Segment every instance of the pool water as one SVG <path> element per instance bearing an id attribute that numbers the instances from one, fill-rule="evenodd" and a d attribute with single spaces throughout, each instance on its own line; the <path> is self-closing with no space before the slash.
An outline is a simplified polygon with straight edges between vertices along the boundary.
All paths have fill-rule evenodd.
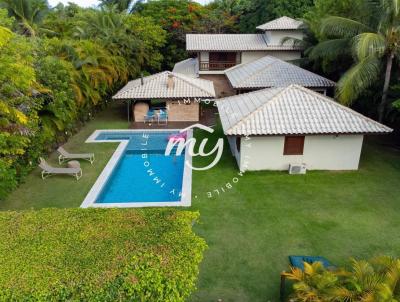
<path id="1" fill-rule="evenodd" d="M 163 155 L 168 142 L 168 136 L 172 134 L 171 132 L 153 132 L 139 133 L 101 133 L 95 140 L 130 140 L 118 163 L 97 198 L 95 203 L 119 203 L 142 202 L 179 202 L 181 198 L 182 184 L 185 158 L 184 151 L 179 157 L 174 153 L 168 156 Z"/>

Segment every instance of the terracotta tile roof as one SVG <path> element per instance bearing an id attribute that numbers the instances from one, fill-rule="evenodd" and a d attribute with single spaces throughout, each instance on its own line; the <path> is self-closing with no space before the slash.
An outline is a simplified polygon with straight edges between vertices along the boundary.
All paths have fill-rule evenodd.
<path id="1" fill-rule="evenodd" d="M 295 84 L 306 87 L 330 87 L 335 86 L 335 82 L 292 64 L 271 56 L 266 56 L 257 60 L 244 64 L 238 65 L 226 70 L 225 73 L 233 88 L 258 88 L 281 87 Z"/>
<path id="2" fill-rule="evenodd" d="M 296 20 L 286 16 L 284 16 L 266 23 L 258 26 L 257 29 L 264 30 L 264 31 L 269 30 L 293 30 L 300 29 L 304 22 Z"/>
<path id="3" fill-rule="evenodd" d="M 226 135 L 285 135 L 308 134 L 357 134 L 390 133 L 391 129 L 346 107 L 323 95 L 298 85 L 292 85 L 287 87 L 271 88 L 225 98 L 217 101 L 218 108 L 223 128 Z"/>
<path id="4" fill-rule="evenodd" d="M 182 74 L 170 72 L 169 70 L 152 75 L 143 78 L 143 86 L 140 78 L 129 82 L 115 95 L 114 94 L 113 99 L 143 99 L 160 98 L 164 99 L 173 98 L 214 98 L 215 94 L 213 82 L 206 80 L 189 77 Z M 169 74 L 173 77 L 174 87 L 172 88 L 168 88 L 167 83 Z"/>
<path id="5" fill-rule="evenodd" d="M 273 45 L 267 44 L 265 34 L 186 34 L 186 50 L 189 51 L 252 51 L 275 50 L 300 50 L 299 47 L 291 45 Z"/>

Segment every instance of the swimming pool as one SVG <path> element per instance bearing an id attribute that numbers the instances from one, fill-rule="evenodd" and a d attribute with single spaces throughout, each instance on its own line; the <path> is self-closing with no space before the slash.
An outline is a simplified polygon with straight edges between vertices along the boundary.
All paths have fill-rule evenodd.
<path id="1" fill-rule="evenodd" d="M 174 150 L 167 157 L 164 153 L 168 142 L 168 137 L 172 134 L 178 134 L 180 130 L 97 130 L 90 136 L 86 142 L 92 143 L 121 142 L 82 204 L 81 207 L 136 207 L 159 206 L 189 206 L 191 199 L 191 170 L 185 166 L 185 160 L 191 160 L 185 150 L 181 155 L 177 155 Z"/>

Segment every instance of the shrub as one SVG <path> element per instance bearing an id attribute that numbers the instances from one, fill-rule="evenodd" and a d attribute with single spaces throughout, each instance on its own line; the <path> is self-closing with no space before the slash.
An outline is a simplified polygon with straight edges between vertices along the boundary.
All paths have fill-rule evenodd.
<path id="1" fill-rule="evenodd" d="M 289 301 L 296 302 L 317 302 L 330 301 L 334 302 L 341 301 L 369 301 L 386 302 L 399 301 L 400 295 L 400 259 L 384 256 L 371 259 L 370 261 L 352 259 L 349 267 L 345 268 L 325 269 L 319 261 L 312 264 L 304 263 L 304 272 L 298 268 L 291 267 L 291 272 L 285 274 L 287 278 L 294 281 L 293 288 L 293 293 Z"/>
<path id="2" fill-rule="evenodd" d="M 198 213 L 168 209 L 126 210 L 118 209 L 46 209 L 38 211 L 14 212 L 0 212 L 0 256 L 0 300 L 29 301 L 184 301 L 194 289 L 202 254 L 206 246 L 204 240 L 194 234 L 191 227 L 193 222 L 198 219 Z"/>

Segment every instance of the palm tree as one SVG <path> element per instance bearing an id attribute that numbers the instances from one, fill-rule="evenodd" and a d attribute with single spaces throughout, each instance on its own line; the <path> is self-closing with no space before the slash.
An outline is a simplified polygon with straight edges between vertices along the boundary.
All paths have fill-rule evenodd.
<path id="1" fill-rule="evenodd" d="M 325 57 L 332 58 L 341 55 L 353 55 L 355 63 L 341 78 L 337 87 L 337 96 L 342 103 L 349 104 L 358 97 L 367 88 L 374 84 L 384 75 L 384 81 L 381 99 L 378 109 L 379 122 L 383 120 L 386 107 L 387 107 L 387 99 L 393 64 L 394 59 L 399 57 L 400 53 L 400 0 L 365 0 L 362 8 L 370 14 L 362 20 L 354 20 L 347 18 L 336 16 L 327 17 L 321 21 L 321 35 L 331 38 L 318 44 L 313 50 L 310 55 L 311 58 L 321 58 Z"/>
<path id="2" fill-rule="evenodd" d="M 385 256 L 375 258 L 369 261 L 361 260 L 352 260 L 350 274 L 343 280 L 343 284 L 332 292 L 332 296 L 336 297 L 337 301 L 344 301 L 348 302 L 357 301 L 369 301 L 392 302 L 398 301 L 399 295 L 398 289 L 400 278 L 400 260 Z"/>
<path id="3" fill-rule="evenodd" d="M 124 11 L 129 12 L 131 9 L 133 5 L 134 0 L 100 0 L 100 6 L 105 7 L 111 7 L 115 8 L 118 12 L 122 12 Z"/>
<path id="4" fill-rule="evenodd" d="M 37 26 L 43 19 L 49 8 L 48 4 L 46 0 L 0 0 L 0 7 L 3 7 L 7 9 L 10 16 L 12 16 L 18 21 L 22 34 L 29 36 L 35 36 L 37 32 Z"/>
<path id="5" fill-rule="evenodd" d="M 353 259 L 349 270 L 337 269 L 332 271 L 324 268 L 320 262 L 316 262 L 312 264 L 304 263 L 304 270 L 292 267 L 290 272 L 285 274 L 287 278 L 295 282 L 293 286 L 294 292 L 292 296 L 292 301 L 313 302 L 347 302 L 368 301 L 391 302 L 398 301 L 399 297 L 400 273 L 400 260 L 385 256 L 375 258 L 369 261 L 361 260 L 358 261 Z"/>

